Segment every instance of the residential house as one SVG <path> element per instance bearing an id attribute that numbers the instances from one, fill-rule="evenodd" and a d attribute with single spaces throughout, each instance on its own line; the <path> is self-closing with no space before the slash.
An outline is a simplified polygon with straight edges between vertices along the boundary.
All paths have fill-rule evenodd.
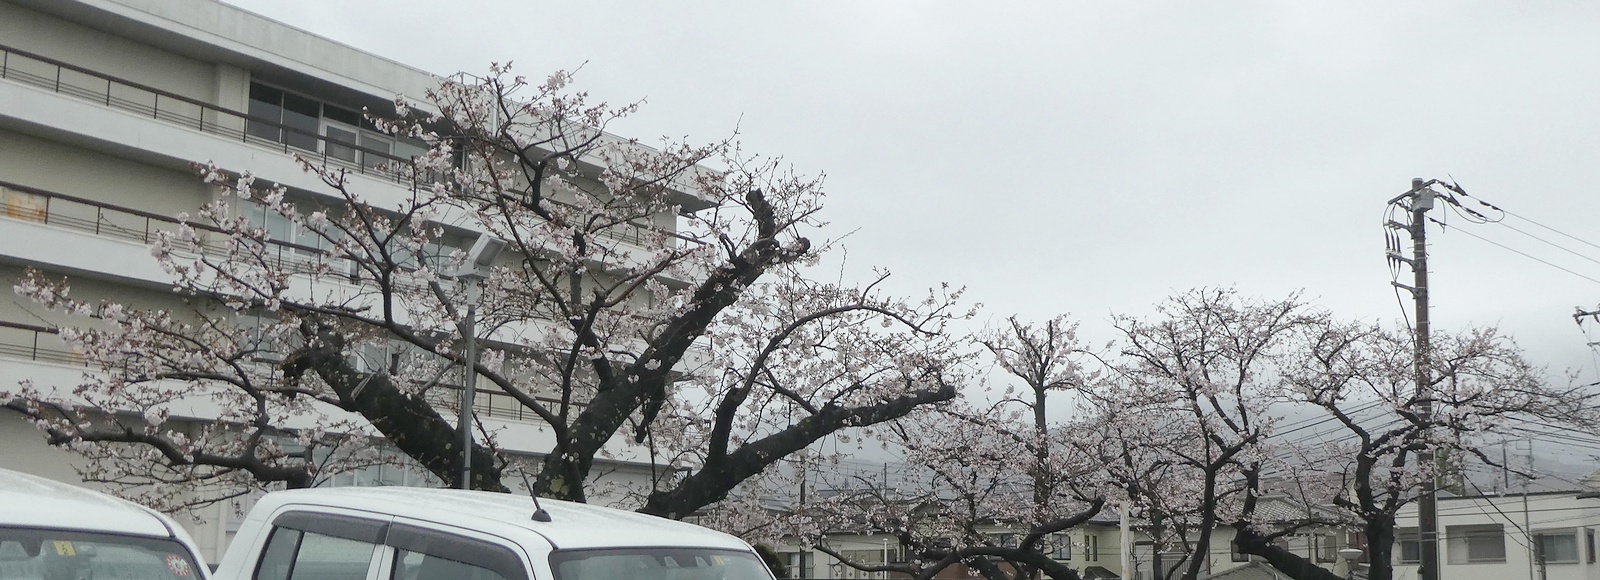
<path id="1" fill-rule="evenodd" d="M 1452 580 L 1524 579 L 1533 580 L 1600 580 L 1600 565 L 1597 561 L 1596 533 L 1600 526 L 1600 497 L 1592 490 L 1579 484 L 1564 490 L 1457 496 L 1444 493 L 1437 498 L 1440 577 Z M 1395 580 L 1415 580 L 1421 552 L 1416 509 L 1414 505 L 1399 513 L 1395 557 Z"/>

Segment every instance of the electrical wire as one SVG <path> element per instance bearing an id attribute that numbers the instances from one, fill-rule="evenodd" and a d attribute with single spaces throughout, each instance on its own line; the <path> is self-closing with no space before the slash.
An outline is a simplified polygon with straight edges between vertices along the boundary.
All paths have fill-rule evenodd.
<path id="1" fill-rule="evenodd" d="M 1506 224 L 1502 222 L 1496 222 L 1497 224 L 1528 237 L 1593 263 L 1600 264 L 1600 259 L 1596 259 L 1561 245 L 1555 243 L 1522 230 Z"/>
<path id="2" fill-rule="evenodd" d="M 1600 284 L 1600 280 L 1554 264 L 1521 251 L 1464 230 L 1457 228 L 1456 231 L 1528 258 L 1538 262 L 1595 283 Z M 1438 220 L 1431 218 L 1427 218 L 1442 227 L 1446 227 L 1446 224 Z"/>
<path id="3" fill-rule="evenodd" d="M 1511 519 L 1512 518 L 1499 508 L 1497 503 L 1491 501 L 1487 503 L 1497 513 L 1519 531 L 1527 538 L 1528 542 L 1524 542 L 1512 536 L 1513 541 L 1515 541 L 1524 548 L 1528 548 L 1532 538 L 1530 530 L 1524 528 Z M 1473 503 L 1478 507 L 1480 512 L 1487 516 L 1489 515 L 1487 511 L 1482 509 L 1482 504 L 1477 500 L 1481 498 L 1473 498 Z M 1485 495 L 1482 489 L 1477 486 L 1476 482 L 1466 480 L 1481 496 Z M 1437 510 L 1434 515 L 1437 517 Z"/>
<path id="4" fill-rule="evenodd" d="M 1512 216 L 1554 233 L 1578 242 L 1595 248 L 1600 250 L 1600 245 L 1577 237 L 1555 229 L 1516 213 L 1504 210 L 1500 210 L 1507 215 Z"/>
<path id="5" fill-rule="evenodd" d="M 1398 226 L 1405 226 L 1396 219 L 1398 210 L 1407 209 L 1400 204 L 1401 199 L 1397 199 L 1386 206 L 1382 224 L 1385 230 L 1386 259 L 1391 273 L 1391 284 L 1405 325 L 1409 332 L 1414 332 L 1414 328 L 1400 292 L 1399 280 L 1402 261 L 1400 257 L 1402 246 L 1401 240 L 1395 232 Z"/>

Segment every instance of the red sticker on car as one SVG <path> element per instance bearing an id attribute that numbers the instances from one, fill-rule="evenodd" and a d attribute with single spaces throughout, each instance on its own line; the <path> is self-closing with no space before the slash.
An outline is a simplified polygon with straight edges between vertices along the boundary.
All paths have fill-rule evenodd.
<path id="1" fill-rule="evenodd" d="M 175 577 L 186 578 L 190 576 L 191 572 L 191 566 L 187 559 L 177 554 L 168 554 L 165 558 L 165 564 Z"/>

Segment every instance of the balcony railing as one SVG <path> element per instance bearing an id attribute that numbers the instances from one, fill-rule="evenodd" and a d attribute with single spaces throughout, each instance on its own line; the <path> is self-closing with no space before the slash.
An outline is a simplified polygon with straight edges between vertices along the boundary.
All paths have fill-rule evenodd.
<path id="1" fill-rule="evenodd" d="M 481 389 L 475 392 L 473 407 L 476 415 L 528 422 L 542 422 L 542 418 L 509 394 Z M 460 409 L 461 387 L 457 385 L 440 385 L 428 390 L 425 399 L 436 408 L 456 413 Z M 547 397 L 535 397 L 536 400 L 553 409 L 559 405 L 559 399 Z M 580 402 L 573 402 L 573 406 L 581 410 L 585 405 Z"/>
<path id="2" fill-rule="evenodd" d="M 66 228 L 101 236 L 148 244 L 156 240 L 162 232 L 177 233 L 181 222 L 174 218 L 154 213 L 8 182 L 0 181 L 0 191 L 18 192 L 24 196 L 0 198 L 0 216 Z M 313 273 L 319 259 L 329 259 L 324 251 L 316 248 L 270 239 L 265 257 L 277 267 L 298 273 Z M 188 225 L 199 233 L 203 254 L 226 254 L 228 234 L 219 228 L 191 221 Z"/>
<path id="3" fill-rule="evenodd" d="M 199 131 L 303 156 L 321 163 L 406 184 L 414 183 L 411 160 L 310 131 L 187 97 L 0 44 L 0 77 Z M 630 223 L 606 229 L 599 234 L 640 246 L 645 246 L 646 234 L 653 226 Z M 250 132 L 252 127 L 281 135 L 282 139 L 269 139 Z M 315 143 L 315 150 L 289 145 L 290 141 Z"/>
<path id="4" fill-rule="evenodd" d="M 85 364 L 83 357 L 68 347 L 60 337 L 57 328 L 24 323 L 0 321 L 0 356 L 5 356 L 37 361 L 76 365 Z"/>
<path id="5" fill-rule="evenodd" d="M 229 139 L 299 154 L 322 163 L 407 184 L 411 183 L 410 160 L 284 124 L 274 120 L 255 116 L 0 44 L 0 79 L 10 80 Z M 248 127 L 266 128 L 285 138 L 274 140 L 250 134 Z M 316 150 L 290 146 L 290 140 L 316 143 Z M 354 161 L 358 152 L 362 162 Z M 351 159 L 343 159 L 340 154 L 347 154 Z"/>

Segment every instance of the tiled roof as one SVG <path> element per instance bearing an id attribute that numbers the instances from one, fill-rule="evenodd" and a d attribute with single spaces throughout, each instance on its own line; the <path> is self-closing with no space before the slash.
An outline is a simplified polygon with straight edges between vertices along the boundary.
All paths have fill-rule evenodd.
<path id="1" fill-rule="evenodd" d="M 1288 576 L 1261 562 L 1251 562 L 1247 564 L 1205 577 L 1204 580 L 1288 580 Z"/>

